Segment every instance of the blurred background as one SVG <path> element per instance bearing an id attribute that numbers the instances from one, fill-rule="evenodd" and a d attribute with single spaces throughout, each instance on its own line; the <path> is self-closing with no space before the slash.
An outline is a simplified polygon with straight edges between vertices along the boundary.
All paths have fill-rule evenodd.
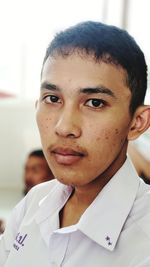
<path id="1" fill-rule="evenodd" d="M 25 158 L 32 149 L 41 148 L 40 140 L 35 120 L 35 109 L 34 104 L 39 95 L 40 73 L 43 57 L 47 46 L 54 34 L 62 29 L 84 20 L 94 20 L 116 25 L 129 31 L 134 37 L 144 52 L 148 66 L 150 66 L 150 36 L 149 31 L 150 17 L 149 19 L 150 4 L 150 0 L 54 0 L 0 0 L 0 98 L 0 218 L 7 219 L 12 208 L 22 197 L 23 183 L 23 173 Z M 137 142 L 137 146 L 141 147 L 142 153 L 149 157 L 150 146 L 146 145 L 149 137 L 149 131 Z M 150 89 L 146 97 L 146 103 L 150 104 Z M 150 81 L 147 86 L 150 87 Z"/>

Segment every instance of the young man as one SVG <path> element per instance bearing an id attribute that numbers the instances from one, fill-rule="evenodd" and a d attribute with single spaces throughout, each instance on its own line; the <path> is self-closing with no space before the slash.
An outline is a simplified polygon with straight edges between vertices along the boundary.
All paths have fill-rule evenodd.
<path id="1" fill-rule="evenodd" d="M 30 152 L 28 156 L 25 164 L 24 173 L 24 185 L 25 183 L 24 194 L 26 195 L 32 187 L 38 184 L 43 182 L 48 181 L 54 178 L 54 177 L 49 167 L 42 150 L 38 149 L 39 150 L 34 150 Z"/>
<path id="2" fill-rule="evenodd" d="M 41 90 L 40 97 L 37 103 L 37 121 L 41 137 L 44 153 L 56 179 L 33 188 L 24 199 L 14 210 L 0 243 L 0 267 L 50 266 L 73 267 L 81 266 L 92 267 L 143 267 L 150 266 L 150 201 L 149 186 L 139 179 L 132 165 L 126 155 L 128 141 L 136 138 L 148 128 L 150 123 L 150 107 L 143 104 L 147 85 L 147 69 L 143 53 L 134 40 L 128 33 L 115 27 L 95 22 L 84 22 L 68 29 L 56 36 L 47 49 L 41 75 Z"/>

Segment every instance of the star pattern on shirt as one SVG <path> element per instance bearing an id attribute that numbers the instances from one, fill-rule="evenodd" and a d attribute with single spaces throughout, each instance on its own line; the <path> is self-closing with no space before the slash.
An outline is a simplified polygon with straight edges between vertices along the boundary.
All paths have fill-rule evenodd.
<path id="1" fill-rule="evenodd" d="M 111 246 L 112 244 L 110 237 L 107 235 L 105 239 L 106 240 L 108 245 Z"/>

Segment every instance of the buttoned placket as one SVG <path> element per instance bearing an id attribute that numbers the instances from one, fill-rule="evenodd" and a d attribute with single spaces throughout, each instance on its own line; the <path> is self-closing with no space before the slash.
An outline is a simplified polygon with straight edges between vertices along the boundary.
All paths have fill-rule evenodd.
<path id="1" fill-rule="evenodd" d="M 67 187 L 63 185 L 59 184 L 58 186 L 58 190 L 54 195 L 54 199 L 50 199 L 51 201 L 50 200 L 49 202 L 47 198 L 47 203 L 50 203 L 50 205 L 44 205 L 44 203 L 46 199 L 43 199 L 40 204 L 40 210 L 37 215 L 36 217 L 36 221 L 40 228 L 40 231 L 42 236 L 46 243 L 49 248 L 49 259 L 50 267 L 58 267 L 62 266 L 62 263 L 68 246 L 69 238 L 69 234 L 62 234 L 55 232 L 59 227 L 59 213 L 62 207 L 65 203 L 69 197 L 72 191 L 72 188 Z M 50 231 L 52 233 L 49 235 Z M 50 215 L 49 211 L 51 211 Z M 48 218 L 47 214 L 49 214 Z"/>
<path id="2" fill-rule="evenodd" d="M 50 267 L 58 267 L 62 266 L 62 263 L 66 253 L 68 247 L 69 239 L 70 234 L 65 234 L 55 233 L 55 232 L 51 235 L 49 243 L 50 259 Z"/>

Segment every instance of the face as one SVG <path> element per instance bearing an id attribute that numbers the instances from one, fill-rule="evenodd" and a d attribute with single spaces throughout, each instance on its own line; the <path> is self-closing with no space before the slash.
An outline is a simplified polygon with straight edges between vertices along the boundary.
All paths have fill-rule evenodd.
<path id="1" fill-rule="evenodd" d="M 45 159 L 45 158 L 34 156 L 29 156 L 26 163 L 25 167 L 24 178 L 26 190 L 27 192 L 34 186 L 38 184 L 49 180 L 53 178 L 53 177 L 52 173 L 51 173 L 47 163 Z"/>
<path id="2" fill-rule="evenodd" d="M 121 68 L 102 62 L 97 63 L 90 57 L 82 57 L 76 54 L 64 58 L 58 55 L 54 58 L 48 58 L 44 66 L 41 81 L 41 91 L 39 100 L 37 104 L 37 120 L 44 152 L 51 168 L 56 178 L 63 183 L 75 186 L 84 186 L 102 182 L 110 179 L 114 173 L 118 170 L 125 160 L 126 156 L 127 141 L 127 137 L 131 122 L 131 117 L 129 113 L 129 106 L 131 98 L 131 93 L 125 82 L 126 74 Z"/>

